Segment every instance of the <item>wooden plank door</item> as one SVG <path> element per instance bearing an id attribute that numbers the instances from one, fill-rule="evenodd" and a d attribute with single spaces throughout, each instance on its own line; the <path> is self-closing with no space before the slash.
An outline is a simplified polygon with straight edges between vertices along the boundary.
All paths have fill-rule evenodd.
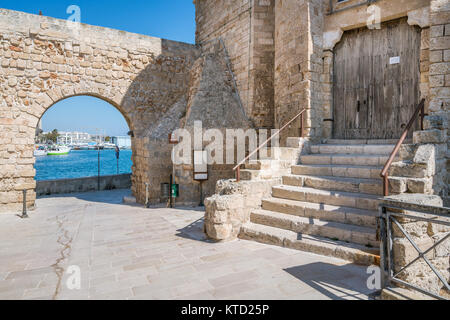
<path id="1" fill-rule="evenodd" d="M 345 32 L 340 43 L 336 46 L 334 54 L 333 99 L 334 125 L 333 134 L 335 138 L 346 139 L 394 139 L 400 137 L 404 127 L 412 116 L 420 98 L 419 86 L 420 72 L 420 49 L 421 35 L 418 27 L 408 25 L 406 19 L 400 19 L 382 24 L 381 30 L 372 30 L 361 28 Z"/>

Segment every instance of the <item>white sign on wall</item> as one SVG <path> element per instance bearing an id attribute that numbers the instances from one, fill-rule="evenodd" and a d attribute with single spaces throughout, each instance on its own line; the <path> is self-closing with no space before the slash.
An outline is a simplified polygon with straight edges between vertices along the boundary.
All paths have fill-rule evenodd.
<path id="1" fill-rule="evenodd" d="M 194 151 L 194 172 L 197 173 L 204 173 L 208 171 L 207 164 L 207 152 L 205 151 Z"/>
<path id="2" fill-rule="evenodd" d="M 397 64 L 401 63 L 400 62 L 400 56 L 395 56 L 397 57 L 391 57 L 390 60 L 390 65 Z"/>

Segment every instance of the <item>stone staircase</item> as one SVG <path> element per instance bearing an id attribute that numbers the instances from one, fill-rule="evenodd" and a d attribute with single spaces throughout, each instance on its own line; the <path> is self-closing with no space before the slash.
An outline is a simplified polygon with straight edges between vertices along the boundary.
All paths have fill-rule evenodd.
<path id="1" fill-rule="evenodd" d="M 272 196 L 263 200 L 261 208 L 251 211 L 250 221 L 241 227 L 240 238 L 302 250 L 344 259 L 355 263 L 367 265 L 379 263 L 379 243 L 377 239 L 377 229 L 378 203 L 383 191 L 380 173 L 394 147 L 395 140 L 328 140 L 326 144 L 310 146 L 310 154 L 299 156 L 299 164 L 292 163 L 296 148 L 285 148 L 286 157 L 280 160 L 283 173 L 282 184 L 272 188 Z M 245 168 L 251 173 L 246 173 L 247 178 L 253 178 L 258 174 L 251 172 L 261 168 L 265 175 L 270 177 L 270 164 L 263 161 Z"/>

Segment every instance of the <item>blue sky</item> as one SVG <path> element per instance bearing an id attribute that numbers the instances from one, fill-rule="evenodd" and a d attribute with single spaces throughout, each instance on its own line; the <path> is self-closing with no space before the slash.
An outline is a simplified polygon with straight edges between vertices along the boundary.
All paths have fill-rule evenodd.
<path id="1" fill-rule="evenodd" d="M 70 15 L 65 12 L 69 5 L 78 5 L 81 10 L 81 23 L 107 27 L 142 34 L 173 40 L 191 43 L 195 43 L 195 8 L 192 0 L 88 0 L 40 0 L 36 1 L 22 0 L 0 0 L 0 7 L 3 8 L 37 14 L 41 10 L 44 15 L 62 19 L 67 19 Z M 119 135 L 128 133 L 128 127 L 122 116 L 114 107 L 99 99 L 88 97 L 75 97 L 61 101 L 48 110 L 42 119 L 43 130 L 50 130 L 57 129 L 61 131 L 72 130 L 81 130 L 82 127 L 103 128 L 108 135 Z"/>

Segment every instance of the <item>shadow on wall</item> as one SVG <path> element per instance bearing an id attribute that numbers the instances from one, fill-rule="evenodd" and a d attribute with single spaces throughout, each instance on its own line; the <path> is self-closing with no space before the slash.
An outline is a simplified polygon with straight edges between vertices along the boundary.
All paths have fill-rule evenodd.
<path id="1" fill-rule="evenodd" d="M 176 200 L 180 204 L 197 205 L 200 201 L 199 184 L 193 180 L 192 167 L 174 168 L 171 157 L 173 145 L 168 144 L 168 135 L 180 127 L 192 132 L 194 121 L 202 121 L 203 128 L 215 128 L 223 130 L 225 128 L 248 128 L 252 126 L 240 104 L 238 93 L 233 85 L 233 76 L 227 65 L 225 51 L 220 42 L 201 53 L 199 49 L 193 53 L 192 45 L 186 45 L 162 39 L 161 54 L 134 79 L 122 102 L 122 107 L 130 116 L 131 122 L 135 123 L 133 145 L 133 193 L 140 204 L 146 202 L 146 182 L 148 186 L 149 203 L 154 204 L 160 202 L 160 183 L 169 183 L 170 175 L 174 173 L 175 182 L 180 184 L 180 198 Z M 210 180 L 205 184 L 204 197 L 214 193 L 216 180 L 232 177 L 232 172 L 227 168 L 210 166 Z"/>
<path id="2" fill-rule="evenodd" d="M 365 272 L 365 268 L 354 264 L 350 264 L 339 266 L 322 262 L 318 262 L 305 265 L 288 268 L 283 270 L 325 296 L 333 300 L 362 300 L 361 294 L 371 296 L 375 290 L 371 290 L 367 288 L 367 280 L 369 276 Z"/>
<path id="3" fill-rule="evenodd" d="M 121 109 L 130 117 L 130 122 L 134 124 L 132 131 L 133 166 L 132 171 L 132 191 L 138 202 L 144 203 L 146 199 L 146 183 L 149 183 L 149 193 L 150 203 L 160 203 L 160 184 L 168 182 L 172 170 L 171 151 L 172 147 L 168 142 L 168 135 L 180 126 L 180 120 L 185 114 L 187 96 L 189 89 L 189 76 L 192 65 L 199 55 L 199 51 L 195 46 L 168 40 L 161 39 L 161 52 L 134 78 L 121 103 Z M 128 61 L 124 61 L 124 67 L 132 67 L 126 65 Z"/>

